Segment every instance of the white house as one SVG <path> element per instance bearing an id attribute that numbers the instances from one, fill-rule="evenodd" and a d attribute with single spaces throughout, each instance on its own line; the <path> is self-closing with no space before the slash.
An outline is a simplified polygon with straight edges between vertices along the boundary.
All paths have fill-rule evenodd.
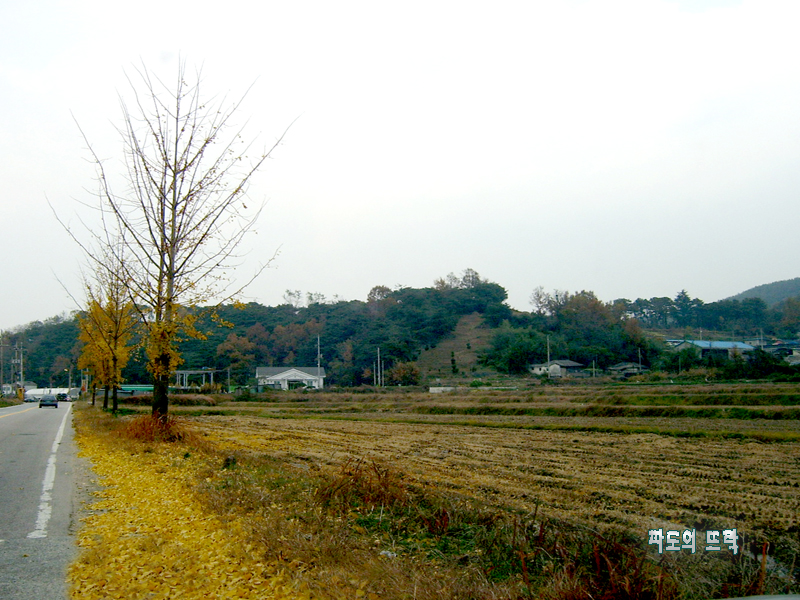
<path id="1" fill-rule="evenodd" d="M 794 366 L 800 365 L 800 349 L 793 349 L 792 353 L 784 358 L 785 361 L 791 365 Z"/>
<path id="2" fill-rule="evenodd" d="M 259 388 L 266 388 L 281 389 L 285 390 L 305 387 L 308 388 L 320 389 L 324 388 L 325 369 L 321 367 L 256 367 L 256 374 L 257 384 Z"/>

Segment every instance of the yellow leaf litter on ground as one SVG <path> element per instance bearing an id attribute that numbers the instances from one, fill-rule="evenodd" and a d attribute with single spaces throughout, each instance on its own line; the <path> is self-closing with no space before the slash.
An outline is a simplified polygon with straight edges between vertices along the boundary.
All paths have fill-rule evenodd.
<path id="1" fill-rule="evenodd" d="M 264 563 L 246 543 L 242 526 L 235 521 L 226 522 L 206 513 L 195 498 L 190 484 L 205 465 L 204 458 L 185 455 L 185 450 L 168 444 L 153 444 L 151 452 L 132 454 L 130 450 L 89 433 L 80 433 L 77 438 L 82 455 L 88 457 L 103 489 L 95 494 L 101 499 L 89 508 L 95 513 L 86 518 L 78 534 L 79 558 L 70 566 L 68 576 L 72 598 L 84 600 L 122 598 L 128 600 L 243 598 L 256 599 L 310 599 L 308 590 L 295 585 L 289 575 L 278 566 Z"/>

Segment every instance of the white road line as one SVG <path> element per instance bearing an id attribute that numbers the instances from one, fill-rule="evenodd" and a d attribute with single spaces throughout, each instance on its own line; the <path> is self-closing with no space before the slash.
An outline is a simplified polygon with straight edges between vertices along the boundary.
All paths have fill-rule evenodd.
<path id="1" fill-rule="evenodd" d="M 35 529 L 27 535 L 27 538 L 47 538 L 47 528 L 52 512 L 52 493 L 56 472 L 56 459 L 57 451 L 63 435 L 68 417 L 71 409 L 71 404 L 67 404 L 68 408 L 63 418 L 52 447 L 48 461 L 43 482 L 38 512 Z"/>

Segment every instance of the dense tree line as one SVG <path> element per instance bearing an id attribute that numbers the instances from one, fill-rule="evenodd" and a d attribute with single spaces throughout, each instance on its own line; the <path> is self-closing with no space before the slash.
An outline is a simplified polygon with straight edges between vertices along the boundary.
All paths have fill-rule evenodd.
<path id="1" fill-rule="evenodd" d="M 33 381 L 43 386 L 66 387 L 71 373 L 74 381 L 77 377 L 76 363 L 80 352 L 78 344 L 79 326 L 74 314 L 64 314 L 42 321 L 37 321 L 3 334 L 0 342 L 3 346 L 2 355 L 2 366 L 3 384 L 18 380 L 20 364 L 12 362 L 21 354 L 25 380 Z"/>
<path id="2" fill-rule="evenodd" d="M 800 331 L 800 297 L 785 298 L 771 307 L 761 298 L 727 299 L 707 304 L 697 298 L 692 298 L 685 290 L 681 290 L 674 298 L 664 297 L 657 297 L 646 299 L 639 298 L 634 301 L 619 299 L 614 302 L 622 312 L 635 319 L 644 327 L 650 329 L 690 328 L 727 333 L 731 337 L 755 337 L 762 335 L 783 338 L 797 338 Z"/>
<path id="3" fill-rule="evenodd" d="M 532 297 L 535 312 L 522 314 L 505 322 L 493 340 L 491 347 L 482 357 L 483 363 L 502 372 L 523 374 L 531 363 L 546 362 L 548 355 L 552 359 L 568 359 L 584 364 L 605 368 L 617 362 L 642 360 L 647 364 L 657 356 L 659 350 L 644 334 L 637 321 L 627 317 L 617 304 L 601 302 L 590 290 L 573 293 L 556 291 L 552 295 L 537 287 Z"/>
<path id="4" fill-rule="evenodd" d="M 348 385 L 372 384 L 379 347 L 387 382 L 412 383 L 420 377 L 413 364 L 423 350 L 433 347 L 453 331 L 462 315 L 481 313 L 487 326 L 497 329 L 490 346 L 481 359 L 486 366 L 508 373 L 524 373 L 529 364 L 551 359 L 568 359 L 602 368 L 627 360 L 670 371 L 706 365 L 691 357 L 669 353 L 644 331 L 660 329 L 675 337 L 740 339 L 751 336 L 796 338 L 800 325 L 800 298 L 789 298 L 770 308 L 758 299 L 728 300 L 707 304 L 683 291 L 672 297 L 602 302 L 591 291 L 549 293 L 538 287 L 531 296 L 531 312 L 512 311 L 506 304 L 506 289 L 468 269 L 461 276 L 449 275 L 426 288 L 396 288 L 376 285 L 365 300 L 326 300 L 320 295 L 288 291 L 285 303 L 272 308 L 255 303 L 221 306 L 212 320 L 207 314 L 195 324 L 205 339 L 187 337 L 178 343 L 185 368 L 230 369 L 233 383 L 244 384 L 252 380 L 256 366 L 316 366 L 318 338 L 322 362 L 331 384 Z M 11 360 L 15 344 L 25 347 L 26 377 L 42 385 L 66 386 L 70 367 L 77 382 L 77 365 L 81 350 L 78 315 L 66 315 L 28 325 L 6 335 L 3 359 L 6 383 L 13 380 Z M 122 380 L 131 383 L 147 383 L 150 378 L 146 368 L 145 341 L 140 336 L 131 340 L 131 357 L 122 372 Z M 762 355 L 757 361 L 760 371 L 780 372 L 784 365 Z M 752 363 L 725 365 L 730 372 L 749 373 Z"/>
<path id="5" fill-rule="evenodd" d="M 729 376 L 753 377 L 758 373 L 765 374 L 782 373 L 788 369 L 780 360 L 762 352 L 745 362 L 713 359 L 701 360 L 689 351 L 675 355 L 643 334 L 643 330 L 665 330 L 675 336 L 700 339 L 709 334 L 730 339 L 774 337 L 796 339 L 800 333 L 800 298 L 786 298 L 771 308 L 760 298 L 729 299 L 707 304 L 682 290 L 674 298 L 662 297 L 634 300 L 620 299 L 604 304 L 591 292 L 584 291 L 573 294 L 563 291 L 548 293 L 540 287 L 534 290 L 530 300 L 534 310 L 528 315 L 507 321 L 495 337 L 489 350 L 483 356 L 484 363 L 502 372 L 525 373 L 529 364 L 552 359 L 568 359 L 584 364 L 605 368 L 617 362 L 635 362 L 673 372 L 698 366 L 723 368 Z"/>

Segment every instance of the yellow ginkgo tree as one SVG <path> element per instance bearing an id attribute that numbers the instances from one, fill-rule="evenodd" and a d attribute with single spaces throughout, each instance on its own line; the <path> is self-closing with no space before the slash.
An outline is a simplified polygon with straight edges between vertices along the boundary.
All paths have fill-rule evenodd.
<path id="1" fill-rule="evenodd" d="M 80 339 L 84 344 L 78 364 L 80 368 L 88 369 L 93 375 L 94 380 L 104 386 L 104 409 L 108 409 L 109 389 L 112 396 L 112 410 L 116 413 L 118 406 L 118 392 L 122 379 L 122 369 L 126 366 L 133 348 L 131 342 L 140 324 L 139 313 L 131 300 L 127 283 L 123 276 L 123 272 L 115 262 L 115 255 L 109 254 L 105 263 L 95 268 L 92 281 L 86 283 L 87 306 L 83 313 L 79 315 Z"/>
<path id="2" fill-rule="evenodd" d="M 138 69 L 129 101 L 121 99 L 122 124 L 119 130 L 123 144 L 126 185 L 122 185 L 106 171 L 106 162 L 86 139 L 97 172 L 99 211 L 104 227 L 89 231 L 88 238 L 72 235 L 94 262 L 100 263 L 98 248 L 124 249 L 126 260 L 115 260 L 133 306 L 139 311 L 148 363 L 153 379 L 152 416 L 165 419 L 168 411 L 169 380 L 180 362 L 178 344 L 182 337 L 203 337 L 195 328 L 198 307 L 230 300 L 269 263 L 269 259 L 241 279 L 234 272 L 241 258 L 237 251 L 241 241 L 254 227 L 261 208 L 248 209 L 247 189 L 250 181 L 268 159 L 271 149 L 256 150 L 243 140 L 234 116 L 240 103 L 227 104 L 226 98 L 207 100 L 200 92 L 200 73 L 193 79 L 181 62 L 175 83 L 164 83 L 145 68 Z M 122 240 L 122 247 L 106 243 L 109 236 L 115 241 Z"/>

